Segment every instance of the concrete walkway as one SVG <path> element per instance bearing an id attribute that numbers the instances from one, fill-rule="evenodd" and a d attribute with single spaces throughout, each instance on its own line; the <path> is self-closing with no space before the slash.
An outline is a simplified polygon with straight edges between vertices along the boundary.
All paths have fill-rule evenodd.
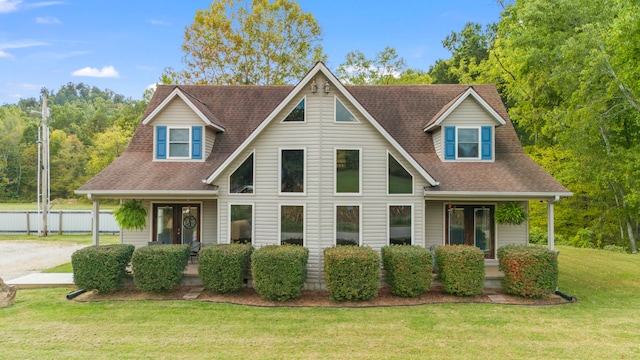
<path id="1" fill-rule="evenodd" d="M 47 288 L 56 287 L 74 287 L 73 274 L 71 273 L 34 273 L 4 282 L 8 285 L 14 285 L 19 289 Z"/>

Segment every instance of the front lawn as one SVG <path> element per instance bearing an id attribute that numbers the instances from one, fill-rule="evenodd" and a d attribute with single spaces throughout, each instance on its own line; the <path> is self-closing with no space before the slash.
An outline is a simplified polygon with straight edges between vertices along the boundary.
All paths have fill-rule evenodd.
<path id="1" fill-rule="evenodd" d="M 640 318 L 637 314 L 640 304 L 640 256 L 560 246 L 560 290 L 578 297 L 579 302 L 560 306 L 516 306 L 489 304 L 450 304 L 379 308 L 267 308 L 185 301 L 117 301 L 97 303 L 81 303 L 64 299 L 70 289 L 19 290 L 16 304 L 0 310 L 0 352 L 13 358 L 126 359 L 151 358 L 183 359 L 198 358 L 329 358 L 333 359 L 356 358 L 452 358 L 567 359 L 640 358 Z"/>

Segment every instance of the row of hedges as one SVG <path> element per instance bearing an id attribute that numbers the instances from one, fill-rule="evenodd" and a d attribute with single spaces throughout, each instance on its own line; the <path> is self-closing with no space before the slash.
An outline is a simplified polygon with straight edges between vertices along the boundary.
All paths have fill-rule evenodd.
<path id="1" fill-rule="evenodd" d="M 241 289 L 251 267 L 254 288 L 264 299 L 282 301 L 299 297 L 307 275 L 308 249 L 300 246 L 266 246 L 254 251 L 251 245 L 227 244 L 204 248 L 200 253 L 199 273 L 205 288 L 219 292 L 237 291 Z M 72 261 L 76 285 L 81 288 L 103 292 L 115 290 L 122 287 L 127 264 L 131 261 L 136 286 L 143 291 L 158 291 L 171 290 L 180 284 L 189 257 L 190 247 L 186 245 L 169 245 L 144 247 L 135 251 L 132 245 L 119 244 L 84 248 L 73 254 Z M 371 299 L 377 295 L 380 279 L 380 257 L 371 247 L 338 246 L 324 250 L 325 278 L 330 297 L 334 301 Z M 499 269 L 504 272 L 503 287 L 507 293 L 527 297 L 542 297 L 553 293 L 557 285 L 558 272 L 557 253 L 540 247 L 509 245 L 498 249 Z M 415 297 L 429 290 L 432 284 L 433 259 L 429 250 L 416 246 L 384 246 L 381 251 L 386 281 L 395 295 L 406 297 Z M 456 245 L 436 247 L 435 254 L 439 276 L 445 292 L 461 296 L 471 296 L 482 294 L 485 276 L 484 253 L 474 246 Z"/>
<path id="2" fill-rule="evenodd" d="M 126 268 L 131 263 L 135 285 L 142 291 L 158 291 L 171 290 L 180 284 L 186 267 L 190 252 L 190 245 L 173 245 L 151 246 L 135 249 L 134 245 L 120 244 L 92 246 L 77 250 L 71 257 L 75 283 L 80 289 L 93 290 L 104 293 L 120 289 L 124 284 L 124 278 L 127 272 Z"/>

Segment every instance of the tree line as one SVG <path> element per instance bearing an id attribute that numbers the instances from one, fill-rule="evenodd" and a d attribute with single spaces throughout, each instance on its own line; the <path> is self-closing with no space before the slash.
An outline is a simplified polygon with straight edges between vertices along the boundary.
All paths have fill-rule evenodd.
<path id="1" fill-rule="evenodd" d="M 556 208 L 556 239 L 585 247 L 612 245 L 624 246 L 635 252 L 640 208 L 640 68 L 637 61 L 640 57 L 640 6 L 635 0 L 495 0 L 503 8 L 499 22 L 491 24 L 469 23 L 462 29 L 447 36 L 441 43 L 451 54 L 450 58 L 437 60 L 429 69 L 411 69 L 391 45 L 371 57 L 357 50 L 351 51 L 334 71 L 344 83 L 362 85 L 457 83 L 495 83 L 523 144 L 530 156 L 572 191 L 574 196 L 559 202 Z M 159 82 L 195 84 L 286 84 L 298 81 L 316 61 L 328 59 L 322 48 L 322 30 L 312 14 L 303 11 L 294 0 L 218 0 L 207 9 L 199 10 L 184 33 L 182 69 L 165 68 Z M 72 197 L 72 191 L 118 156 L 123 151 L 147 103 L 83 85 L 68 84 L 52 95 L 52 176 L 52 197 Z M 0 107 L 0 201 L 35 199 L 35 153 L 36 123 L 26 115 L 30 109 L 38 109 L 38 100 L 29 99 Z M 531 232 L 541 232 L 546 226 L 545 207 L 531 203 Z"/>

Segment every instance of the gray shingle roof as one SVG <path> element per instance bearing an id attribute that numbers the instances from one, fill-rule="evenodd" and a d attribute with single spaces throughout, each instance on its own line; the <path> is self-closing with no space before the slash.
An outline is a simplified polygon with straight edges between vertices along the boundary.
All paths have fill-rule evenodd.
<path id="1" fill-rule="evenodd" d="M 568 193 L 567 189 L 529 158 L 524 152 L 498 93 L 493 85 L 474 85 L 474 90 L 506 121 L 506 125 L 496 128 L 495 140 L 496 162 L 442 162 L 436 154 L 431 134 L 423 131 L 424 127 L 447 109 L 469 86 L 465 85 L 409 85 L 405 86 L 347 86 L 346 88 L 372 116 L 440 185 L 426 190 L 437 192 L 477 192 Z M 139 124 L 126 153 L 79 189 L 81 193 L 154 190 L 161 192 L 215 190 L 214 186 L 204 184 L 202 180 L 212 174 L 283 100 L 295 88 L 291 86 L 225 86 L 192 85 L 179 87 L 204 115 L 226 131 L 218 134 L 211 153 L 204 162 L 153 162 L 153 126 Z M 146 110 L 143 119 L 147 116 L 175 89 L 176 85 L 159 85 Z"/>

